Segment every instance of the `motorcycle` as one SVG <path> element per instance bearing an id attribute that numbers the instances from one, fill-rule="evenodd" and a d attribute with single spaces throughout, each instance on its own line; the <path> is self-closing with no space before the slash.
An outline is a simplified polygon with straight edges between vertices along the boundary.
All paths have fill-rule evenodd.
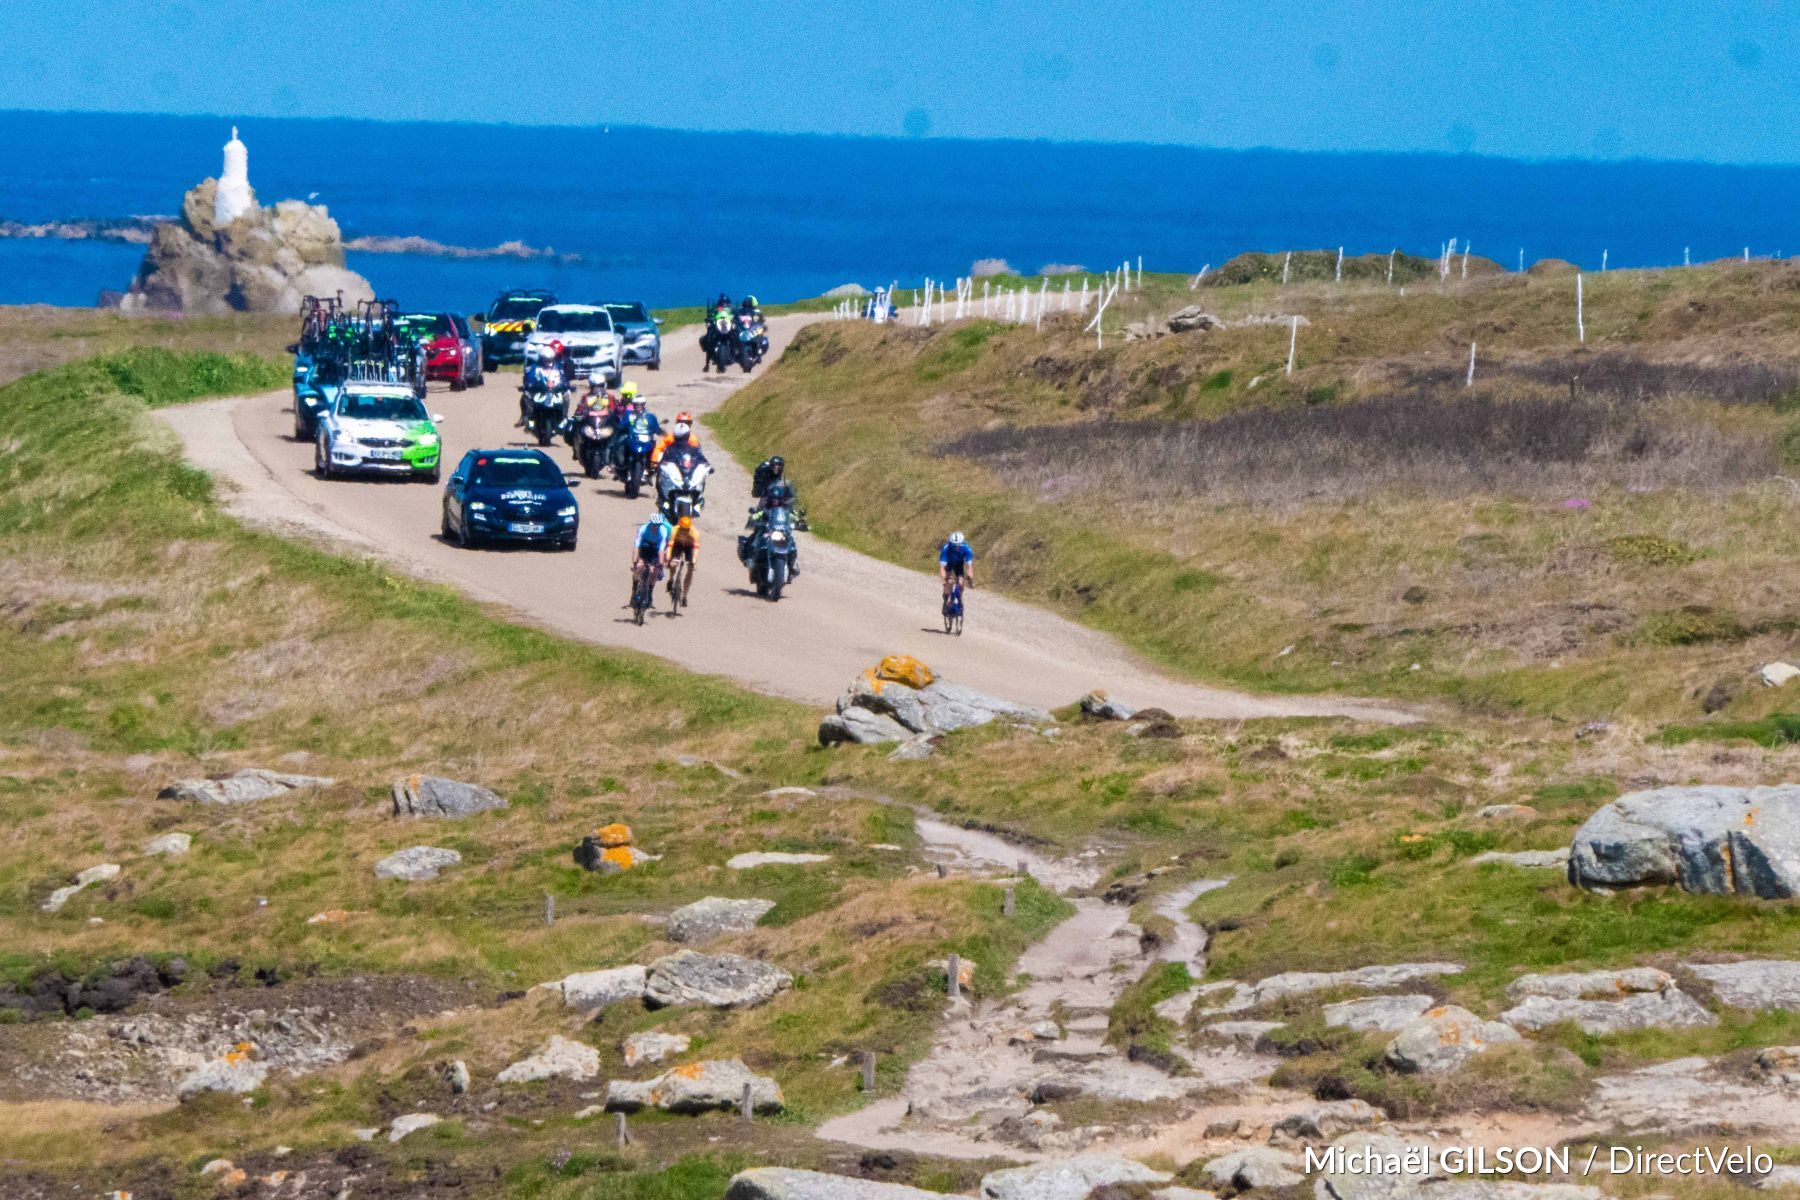
<path id="1" fill-rule="evenodd" d="M 658 508 L 673 522 L 684 516 L 697 517 L 704 503 L 705 482 L 712 472 L 711 464 L 692 450 L 665 454 L 657 475 Z"/>
<path id="2" fill-rule="evenodd" d="M 535 387 L 522 390 L 527 406 L 527 427 L 540 447 L 549 445 L 564 416 L 564 403 L 560 392 L 540 387 Z"/>
<path id="3" fill-rule="evenodd" d="M 760 325 L 747 316 L 740 316 L 732 334 L 732 357 L 743 372 L 748 373 L 760 363 L 767 349 L 767 338 Z"/>
<path id="4" fill-rule="evenodd" d="M 701 342 L 701 347 L 706 359 L 705 367 L 716 369 L 720 374 L 725 373 L 736 359 L 734 327 L 729 319 L 721 316 L 709 324 Z"/>
<path id="5" fill-rule="evenodd" d="M 648 427 L 625 428 L 612 439 L 617 448 L 614 459 L 614 478 L 624 484 L 624 494 L 627 499 L 637 499 L 644 482 L 654 442 Z"/>
<path id="6" fill-rule="evenodd" d="M 608 445 L 615 431 L 604 408 L 593 407 L 578 417 L 571 427 L 570 442 L 575 458 L 588 478 L 598 478 L 608 460 Z"/>
<path id="7" fill-rule="evenodd" d="M 748 569 L 751 582 L 758 596 L 779 602 L 782 591 L 792 576 L 793 562 L 797 552 L 792 513 L 786 508 L 765 509 L 756 530 L 739 538 L 739 559 Z"/>

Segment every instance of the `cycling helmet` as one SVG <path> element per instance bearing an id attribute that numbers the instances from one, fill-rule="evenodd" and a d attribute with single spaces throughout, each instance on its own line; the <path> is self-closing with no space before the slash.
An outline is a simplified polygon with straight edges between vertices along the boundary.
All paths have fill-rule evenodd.
<path id="1" fill-rule="evenodd" d="M 606 372 L 602 369 L 597 368 L 590 371 L 587 376 L 589 384 L 597 389 L 603 388 L 606 380 Z"/>
<path id="2" fill-rule="evenodd" d="M 677 524 L 680 529 L 687 531 L 693 529 L 693 518 L 685 515 L 679 518 Z"/>
<path id="3" fill-rule="evenodd" d="M 690 411 L 682 411 L 677 413 L 675 420 L 678 424 L 687 424 L 691 426 L 694 419 Z"/>
<path id="4" fill-rule="evenodd" d="M 964 545 L 966 541 L 964 534 L 959 531 L 950 534 L 949 539 L 949 544 L 959 546 Z"/>
<path id="5" fill-rule="evenodd" d="M 638 384 L 634 381 L 622 383 L 621 394 L 625 399 L 630 400 L 635 399 L 638 395 Z"/>
<path id="6" fill-rule="evenodd" d="M 673 426 L 673 433 L 678 438 L 682 438 L 688 436 L 691 431 L 691 427 L 689 423 L 685 421 L 678 420 Z"/>
<path id="7" fill-rule="evenodd" d="M 565 350 L 565 345 L 559 340 L 553 340 L 550 344 L 550 349 L 553 355 L 560 356 Z"/>

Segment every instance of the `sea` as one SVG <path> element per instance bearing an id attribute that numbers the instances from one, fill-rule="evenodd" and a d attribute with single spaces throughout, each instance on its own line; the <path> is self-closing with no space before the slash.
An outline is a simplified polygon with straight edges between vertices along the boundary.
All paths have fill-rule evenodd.
<path id="1" fill-rule="evenodd" d="M 1800 168 L 1647 161 L 1517 161 L 1469 155 L 1237 151 L 1158 145 L 866 138 L 608 128 L 254 118 L 236 122 L 249 150 L 250 179 L 263 203 L 293 197 L 327 205 L 347 236 L 422 237 L 450 247 L 487 247 L 513 240 L 557 255 L 529 260 L 351 252 L 348 264 L 406 307 L 478 311 L 505 287 L 548 287 L 566 301 L 637 299 L 659 307 L 698 304 L 721 291 L 773 301 L 804 298 L 852 281 L 865 286 L 967 275 L 976 259 L 1001 259 L 1025 273 L 1056 262 L 1098 271 L 1127 260 L 1153 271 L 1195 272 L 1246 250 L 1343 247 L 1348 254 L 1401 250 L 1435 256 L 1450 238 L 1508 267 L 1550 256 L 1596 270 L 1800 252 Z M 0 112 L 0 221 L 36 222 L 176 213 L 184 190 L 218 170 L 233 121 L 225 117 Z M 128 284 L 143 253 L 141 246 L 55 239 L 0 239 L 0 302 L 87 306 Z"/>

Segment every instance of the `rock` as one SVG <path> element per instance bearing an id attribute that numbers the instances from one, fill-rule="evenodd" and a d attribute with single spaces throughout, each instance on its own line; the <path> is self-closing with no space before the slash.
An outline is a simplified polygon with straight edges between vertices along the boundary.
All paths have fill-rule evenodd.
<path id="1" fill-rule="evenodd" d="M 1717 1023 L 1715 1017 L 1679 988 L 1671 986 L 1665 990 L 1631 994 L 1615 1000 L 1560 998 L 1533 995 L 1501 1014 L 1501 1019 L 1514 1027 L 1535 1030 L 1563 1021 L 1572 1021 L 1586 1032 L 1594 1034 L 1611 1033 L 1637 1029 L 1707 1026 Z"/>
<path id="2" fill-rule="evenodd" d="M 445 1080 L 454 1095 L 461 1095 L 467 1093 L 471 1084 L 471 1074 L 464 1060 L 454 1060 L 444 1065 Z"/>
<path id="3" fill-rule="evenodd" d="M 1587 740 L 1599 737 L 1611 731 L 1612 727 L 1610 722 L 1603 720 L 1593 720 L 1584 723 L 1575 730 L 1575 740 Z"/>
<path id="4" fill-rule="evenodd" d="M 1462 973 L 1463 966 L 1445 961 L 1376 965 L 1335 972 L 1288 972 L 1268 977 L 1251 986 L 1237 985 L 1238 992 L 1226 1005 L 1232 1009 L 1241 1009 L 1283 998 L 1329 989 L 1348 988 L 1375 990 L 1399 986 L 1425 978 Z"/>
<path id="5" fill-rule="evenodd" d="M 171 832 L 154 838 L 145 844 L 142 851 L 147 855 L 162 855 L 177 856 L 187 853 L 191 845 L 191 835 L 181 832 Z"/>
<path id="6" fill-rule="evenodd" d="M 177 1098 L 184 1102 L 207 1092 L 220 1092 L 238 1094 L 253 1091 L 264 1083 L 269 1069 L 267 1065 L 252 1059 L 245 1053 L 234 1051 L 221 1059 L 206 1063 L 195 1069 L 180 1080 L 176 1087 Z"/>
<path id="7" fill-rule="evenodd" d="M 1428 1010 L 1401 1030 L 1386 1049 L 1387 1061 L 1399 1070 L 1435 1074 L 1453 1070 L 1494 1045 L 1521 1041 L 1519 1034 L 1508 1025 L 1482 1019 L 1462 1007 L 1447 1005 Z"/>
<path id="8" fill-rule="evenodd" d="M 633 845 L 634 837 L 631 827 L 621 822 L 614 822 L 598 829 L 594 836 L 603 848 L 614 848 Z"/>
<path id="9" fill-rule="evenodd" d="M 1132 737 L 1169 739 L 1181 737 L 1181 731 L 1173 716 L 1165 710 L 1153 707 L 1137 710 L 1132 721 L 1127 724 L 1126 731 Z"/>
<path id="10" fill-rule="evenodd" d="M 442 1118 L 435 1114 L 422 1112 L 403 1115 L 394 1119 L 389 1127 L 388 1138 L 389 1143 L 397 1143 L 409 1135 L 419 1130 L 431 1127 L 441 1122 Z"/>
<path id="11" fill-rule="evenodd" d="M 1151 1200 L 1217 1200 L 1215 1193 L 1179 1186 L 1172 1186 L 1153 1190 L 1149 1194 Z"/>
<path id="12" fill-rule="evenodd" d="M 739 1172 L 730 1181 L 723 1200 L 942 1200 L 941 1194 L 903 1185 L 783 1167 L 759 1167 Z"/>
<path id="13" fill-rule="evenodd" d="M 891 717 L 858 707 L 851 707 L 840 713 L 829 715 L 822 720 L 818 733 L 820 745 L 829 746 L 846 743 L 863 744 L 877 744 L 905 741 L 912 732 Z"/>
<path id="14" fill-rule="evenodd" d="M 1207 331 L 1226 327 L 1225 323 L 1216 315 L 1207 311 L 1200 305 L 1191 305 L 1182 308 L 1170 315 L 1165 324 L 1166 329 L 1171 333 L 1180 333 L 1192 331 Z"/>
<path id="15" fill-rule="evenodd" d="M 1800 1085 L 1800 1046 L 1774 1046 L 1761 1049 L 1755 1060 L 1756 1071 L 1764 1078 L 1785 1087 Z"/>
<path id="16" fill-rule="evenodd" d="M 1475 813 L 1476 818 L 1486 820 L 1531 820 L 1536 818 L 1539 814 L 1537 809 L 1529 805 L 1521 804 L 1498 804 L 1479 807 Z"/>
<path id="17" fill-rule="evenodd" d="M 837 712 L 843 716 L 848 709 L 855 708 L 890 717 L 913 734 L 922 734 L 932 730 L 930 717 L 920 689 L 902 682 L 877 677 L 875 671 L 869 671 L 856 678 L 837 702 Z"/>
<path id="18" fill-rule="evenodd" d="M 644 999 L 647 976 L 647 969 L 639 964 L 573 974 L 564 978 L 559 984 L 567 1007 L 590 1011 L 596 1011 L 608 1005 L 626 1001 L 638 1002 Z"/>
<path id="19" fill-rule="evenodd" d="M 1688 892 L 1779 899 L 1791 898 L 1800 887 L 1800 785 L 1745 788 L 1716 786 L 1668 787 L 1628 794 L 1600 809 L 1575 833 L 1568 868 L 1570 881 L 1579 887 L 1600 890 L 1676 883 Z"/>
<path id="20" fill-rule="evenodd" d="M 215 1158 L 207 1162 L 199 1169 L 198 1174 L 203 1177 L 209 1177 L 228 1173 L 236 1168 L 232 1160 L 221 1158 Z"/>
<path id="21" fill-rule="evenodd" d="M 746 852 L 734 856 L 727 860 L 725 865 L 732 870 L 742 870 L 771 865 L 809 865 L 830 861 L 831 855 L 808 853 L 771 852 Z"/>
<path id="22" fill-rule="evenodd" d="M 508 808 L 508 801 L 492 791 L 481 786 L 434 776 L 414 774 L 395 781 L 392 786 L 393 816 L 436 817 L 459 819 L 481 812 Z"/>
<path id="23" fill-rule="evenodd" d="M 1569 851 L 1565 848 L 1551 850 L 1534 850 L 1511 852 L 1491 851 L 1476 855 L 1468 860 L 1471 865 L 1482 865 L 1490 863 L 1502 864 L 1527 869 L 1567 869 Z"/>
<path id="24" fill-rule="evenodd" d="M 1265 1035 L 1284 1027 L 1284 1022 L 1247 1020 L 1215 1022 L 1197 1030 L 1200 1035 L 1234 1043 L 1246 1047 L 1254 1047 Z"/>
<path id="25" fill-rule="evenodd" d="M 307 925 L 338 924 L 346 922 L 351 915 L 348 910 L 338 908 L 319 911 L 307 919 Z"/>
<path id="26" fill-rule="evenodd" d="M 1078 705 L 1084 718 L 1103 721 L 1129 721 L 1137 715 L 1138 709 L 1111 698 L 1104 691 L 1096 690 L 1083 695 Z"/>
<path id="27" fill-rule="evenodd" d="M 1377 996 L 1329 1004 L 1323 1008 L 1325 1024 L 1365 1032 L 1389 1032 L 1403 1029 L 1436 1004 L 1435 998 L 1426 994 L 1402 994 Z"/>
<path id="28" fill-rule="evenodd" d="M 498 1083 L 532 1082 L 552 1078 L 562 1078 L 578 1081 L 593 1078 L 599 1074 L 599 1053 L 594 1048 L 554 1034 L 537 1052 L 506 1067 L 495 1077 Z"/>
<path id="29" fill-rule="evenodd" d="M 982 1178 L 979 1193 L 983 1200 L 1084 1200 L 1094 1189 L 1113 1184 L 1166 1183 L 1170 1176 L 1113 1153 L 1092 1153 L 1061 1160 L 1053 1160 L 992 1172 Z"/>
<path id="30" fill-rule="evenodd" d="M 586 835 L 573 851 L 574 861 L 585 869 L 607 875 L 617 874 L 647 862 L 656 860 L 659 856 L 649 855 L 630 845 L 606 846 L 599 835 Z"/>
<path id="31" fill-rule="evenodd" d="M 1800 1187 L 1800 1165 L 1787 1165 L 1777 1164 L 1751 1185 L 1759 1189 L 1764 1190 L 1782 1187 Z"/>
<path id="32" fill-rule="evenodd" d="M 1289 1152 L 1267 1147 L 1250 1147 L 1226 1154 L 1207 1163 L 1202 1171 L 1208 1179 L 1222 1188 L 1245 1190 L 1294 1186 L 1302 1182 L 1299 1159 Z"/>
<path id="33" fill-rule="evenodd" d="M 1381 1112 L 1365 1101 L 1351 1099 L 1323 1103 L 1286 1117 L 1275 1123 L 1272 1129 L 1272 1140 L 1324 1141 L 1353 1130 L 1379 1123 L 1384 1119 Z"/>
<path id="34" fill-rule="evenodd" d="M 771 964 L 731 954 L 709 956 L 689 949 L 657 960 L 650 965 L 644 996 L 653 1007 L 699 1005 L 720 1008 L 747 1008 L 761 1004 L 792 985 L 792 975 Z"/>
<path id="35" fill-rule="evenodd" d="M 229 775 L 179 781 L 161 790 L 157 798 L 209 804 L 230 805 L 252 803 L 303 790 L 314 790 L 331 786 L 336 782 L 331 778 L 281 773 L 258 768 L 245 768 Z"/>
<path id="36" fill-rule="evenodd" d="M 1768 687 L 1780 687 L 1800 676 L 1800 669 L 1789 663 L 1777 661 L 1763 666 L 1760 672 L 1761 682 Z"/>
<path id="37" fill-rule="evenodd" d="M 1314 1200 L 1424 1200 L 1437 1197 L 1437 1188 L 1456 1186 L 1448 1181 L 1429 1179 L 1430 1192 L 1422 1190 L 1429 1174 L 1422 1146 L 1395 1136 L 1367 1131 L 1355 1131 L 1333 1140 L 1330 1149 L 1343 1157 L 1327 1160 L 1326 1169 L 1320 1172 L 1314 1183 Z"/>
<path id="38" fill-rule="evenodd" d="M 920 734 L 910 738 L 903 742 L 887 755 L 891 761 L 923 761 L 934 756 L 941 735 Z"/>
<path id="39" fill-rule="evenodd" d="M 763 1112 L 779 1112 L 784 1105 L 780 1089 L 772 1079 L 752 1073 L 739 1059 L 712 1060 L 675 1067 L 648 1081 L 638 1082 L 615 1080 L 609 1082 L 605 1102 L 608 1110 L 630 1112 L 651 1108 L 674 1113 L 696 1113 L 719 1109 L 732 1110 L 740 1104 L 744 1085 L 751 1084 L 753 1110 Z"/>
<path id="40" fill-rule="evenodd" d="M 1719 964 L 1689 964 L 1688 969 L 1710 984 L 1720 1000 L 1734 1007 L 1756 1010 L 1800 1010 L 1800 962 L 1781 960 L 1754 960 Z"/>
<path id="41" fill-rule="evenodd" d="M 733 899 L 718 897 L 708 897 L 676 909 L 670 916 L 667 932 L 670 939 L 682 943 L 701 943 L 729 934 L 748 932 L 755 927 L 758 921 L 775 907 L 775 902 L 763 899 Z"/>
<path id="42" fill-rule="evenodd" d="M 462 856 L 455 850 L 428 846 L 416 846 L 387 855 L 375 864 L 375 874 L 378 879 L 397 879 L 409 881 L 435 880 L 442 869 L 460 864 Z"/>
<path id="43" fill-rule="evenodd" d="M 668 1057 L 686 1052 L 692 1042 L 688 1035 L 650 1031 L 632 1034 L 625 1038 L 622 1044 L 622 1054 L 625 1065 L 630 1068 L 659 1062 Z"/>
<path id="44" fill-rule="evenodd" d="M 83 870 L 75 875 L 75 883 L 53 891 L 41 907 L 41 911 L 53 913 L 58 911 L 74 896 L 92 884 L 111 880 L 120 874 L 121 868 L 118 864 L 104 863 Z"/>

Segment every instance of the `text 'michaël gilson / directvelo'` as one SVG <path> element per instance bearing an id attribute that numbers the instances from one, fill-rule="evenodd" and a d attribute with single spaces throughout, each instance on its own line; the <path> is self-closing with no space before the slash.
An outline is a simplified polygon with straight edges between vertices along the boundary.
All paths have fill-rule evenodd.
<path id="1" fill-rule="evenodd" d="M 1702 1176 L 1766 1174 L 1773 1166 L 1773 1158 L 1747 1145 L 1734 1148 L 1700 1147 L 1680 1152 L 1648 1149 L 1638 1145 L 1526 1146 L 1515 1147 L 1407 1145 L 1399 1149 L 1379 1145 L 1308 1147 L 1305 1151 L 1305 1171 L 1350 1175 L 1458 1176 L 1475 1175 L 1591 1175 Z"/>

